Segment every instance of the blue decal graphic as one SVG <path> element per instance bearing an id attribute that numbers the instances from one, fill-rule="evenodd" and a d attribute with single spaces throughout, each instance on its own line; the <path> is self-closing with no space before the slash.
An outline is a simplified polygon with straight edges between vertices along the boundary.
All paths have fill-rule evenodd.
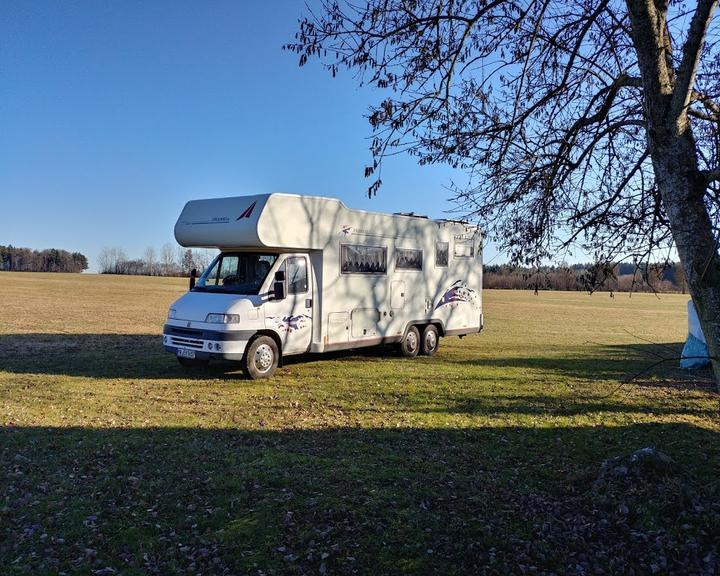
<path id="1" fill-rule="evenodd" d="M 435 310 L 445 305 L 456 305 L 461 302 L 465 302 L 472 303 L 474 306 L 477 302 L 477 292 L 474 290 L 466 286 L 461 280 L 457 280 L 447 289 L 435 307 Z"/>
<path id="2" fill-rule="evenodd" d="M 237 221 L 244 218 L 250 218 L 255 207 L 257 201 L 254 201 L 253 203 L 240 214 L 236 220 Z"/>
<path id="3" fill-rule="evenodd" d="M 271 320 L 275 323 L 277 330 L 291 333 L 294 331 L 300 330 L 308 326 L 311 319 L 311 317 L 302 313 L 301 315 L 280 317 L 268 317 L 268 320 Z"/>

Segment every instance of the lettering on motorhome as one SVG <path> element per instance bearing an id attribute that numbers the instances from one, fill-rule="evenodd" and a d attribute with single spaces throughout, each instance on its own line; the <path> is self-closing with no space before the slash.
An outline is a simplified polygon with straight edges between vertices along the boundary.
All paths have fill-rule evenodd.
<path id="1" fill-rule="evenodd" d="M 191 225 L 189 226 L 212 224 L 226 224 L 230 221 L 228 217 L 214 217 L 208 220 L 186 221 L 182 221 L 182 225 Z"/>
<path id="2" fill-rule="evenodd" d="M 351 226 L 346 225 L 342 227 L 341 231 L 345 236 L 352 235 L 363 236 L 368 237 L 385 238 L 396 239 L 400 237 L 399 235 L 395 234 L 385 234 L 376 232 L 366 229 L 358 229 Z"/>

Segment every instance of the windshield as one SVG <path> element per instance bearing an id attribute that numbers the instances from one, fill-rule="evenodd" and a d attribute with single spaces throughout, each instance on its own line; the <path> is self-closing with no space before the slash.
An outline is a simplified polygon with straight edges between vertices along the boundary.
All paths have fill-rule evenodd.
<path id="1" fill-rule="evenodd" d="M 253 295 L 258 293 L 273 264 L 278 256 L 271 254 L 240 252 L 234 253 L 221 253 L 213 262 L 198 280 L 193 290 Z"/>

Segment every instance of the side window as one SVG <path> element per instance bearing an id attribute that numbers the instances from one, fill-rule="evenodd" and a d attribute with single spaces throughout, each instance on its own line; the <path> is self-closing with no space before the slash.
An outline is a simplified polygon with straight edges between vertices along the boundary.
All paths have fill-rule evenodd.
<path id="1" fill-rule="evenodd" d="M 449 242 L 436 242 L 436 255 L 435 263 L 436 267 L 447 267 L 449 259 Z"/>
<path id="2" fill-rule="evenodd" d="M 401 270 L 422 270 L 423 266 L 423 250 L 397 248 L 396 251 L 396 257 L 395 268 Z"/>
<path id="3" fill-rule="evenodd" d="M 341 274 L 386 274 L 387 268 L 387 248 L 383 246 L 373 246 L 353 245 L 341 244 Z"/>
<path id="4" fill-rule="evenodd" d="M 307 260 L 303 257 L 288 257 L 286 264 L 286 270 L 289 294 L 301 294 L 307 292 L 308 288 L 307 265 Z"/>
<path id="5" fill-rule="evenodd" d="M 474 257 L 474 246 L 472 237 L 468 237 L 464 235 L 456 235 L 454 245 L 454 257 L 459 258 L 470 258 Z"/>

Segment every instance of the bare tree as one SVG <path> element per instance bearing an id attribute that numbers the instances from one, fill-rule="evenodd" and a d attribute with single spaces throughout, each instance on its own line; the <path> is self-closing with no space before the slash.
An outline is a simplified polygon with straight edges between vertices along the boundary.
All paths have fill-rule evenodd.
<path id="1" fill-rule="evenodd" d="M 111 247 L 110 250 L 110 258 L 112 265 L 110 272 L 116 274 L 125 274 L 125 263 L 128 259 L 126 253 L 121 248 L 117 247 Z"/>
<path id="2" fill-rule="evenodd" d="M 98 269 L 99 273 L 106 273 L 110 271 L 112 265 L 110 251 L 109 247 L 103 247 L 100 251 L 97 257 Z"/>
<path id="3" fill-rule="evenodd" d="M 182 273 L 185 275 L 189 275 L 194 268 L 196 268 L 196 264 L 194 260 L 194 255 L 192 249 L 189 248 L 184 250 L 183 254 L 182 263 Z"/>
<path id="4" fill-rule="evenodd" d="M 162 246 L 161 257 L 161 262 L 164 275 L 169 276 L 173 274 L 175 266 L 175 249 L 171 243 L 166 243 Z"/>
<path id="5" fill-rule="evenodd" d="M 300 65 L 317 56 L 334 75 L 342 67 L 354 72 L 359 82 L 387 92 L 387 97 L 370 111 L 373 162 L 365 171 L 373 180 L 368 192 L 373 195 L 381 184 L 382 159 L 400 151 L 417 156 L 421 164 L 445 163 L 468 172 L 468 184 L 452 187 L 459 211 L 482 222 L 490 237 L 506 249 L 515 262 L 534 264 L 578 246 L 604 263 L 627 258 L 646 263 L 660 248 L 667 253 L 676 248 L 709 345 L 716 377 L 720 383 L 720 260 L 718 253 L 720 192 L 720 32 L 713 18 L 716 0 L 669 4 L 668 0 L 454 0 L 370 0 L 366 3 L 324 0 L 319 11 L 301 20 L 295 42 L 285 47 L 300 55 Z"/>
<path id="6" fill-rule="evenodd" d="M 99 272 L 104 273 L 115 274 L 122 273 L 122 264 L 127 258 L 123 250 L 118 247 L 104 247 L 100 252 L 98 256 L 98 260 Z"/>
<path id="7" fill-rule="evenodd" d="M 151 276 L 156 274 L 157 270 L 157 256 L 155 250 L 152 246 L 147 246 L 144 253 L 144 258 L 146 273 Z"/>
<path id="8" fill-rule="evenodd" d="M 214 258 L 217 252 L 218 251 L 210 249 L 204 248 L 193 250 L 193 259 L 199 273 L 201 273 L 207 268 Z"/>
<path id="9" fill-rule="evenodd" d="M 180 275 L 189 274 L 190 270 L 185 271 L 186 249 L 178 245 L 176 248 L 176 272 Z"/>
<path id="10" fill-rule="evenodd" d="M 114 247 L 110 249 L 111 257 L 113 264 L 112 272 L 117 274 L 121 274 L 125 272 L 125 267 L 124 263 L 126 262 L 128 258 L 123 249 L 118 247 Z"/>

